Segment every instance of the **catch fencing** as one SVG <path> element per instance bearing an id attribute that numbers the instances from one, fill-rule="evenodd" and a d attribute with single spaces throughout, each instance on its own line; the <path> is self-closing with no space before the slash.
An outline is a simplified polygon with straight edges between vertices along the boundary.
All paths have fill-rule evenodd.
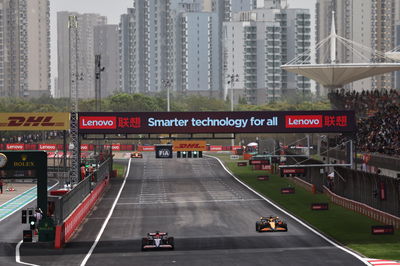
<path id="1" fill-rule="evenodd" d="M 379 210 L 365 204 L 352 200 L 337 195 L 331 191 L 326 187 L 324 187 L 324 193 L 328 195 L 332 202 L 339 205 L 367 216 L 386 225 L 393 225 L 396 229 L 400 229 L 400 218 L 395 216 Z"/>
<path id="2" fill-rule="evenodd" d="M 400 218 L 400 179 L 386 176 L 380 174 L 357 171 L 353 169 L 339 166 L 331 167 L 328 169 L 321 165 L 321 167 L 306 167 L 306 175 L 297 177 L 304 181 L 314 185 L 317 191 L 323 192 L 326 186 L 333 192 L 339 196 L 364 204 L 370 207 L 395 216 Z M 288 157 L 288 164 L 294 164 L 300 161 L 304 164 L 321 164 L 321 162 L 313 159 L 309 159 L 301 157 L 292 158 Z M 332 181 L 328 177 L 328 173 L 332 171 L 334 172 L 334 177 Z"/>
<path id="3" fill-rule="evenodd" d="M 63 196 L 55 197 L 51 197 L 55 203 L 55 207 L 54 220 L 56 224 L 62 223 L 75 209 L 87 196 L 92 190 L 99 185 L 98 181 L 102 182 L 105 178 L 109 176 L 112 168 L 112 158 L 109 158 L 103 162 L 94 172 L 90 174 L 81 181 L 71 190 Z"/>
<path id="4" fill-rule="evenodd" d="M 341 167 L 335 167 L 335 174 L 334 183 L 332 189 L 334 193 L 343 197 L 351 199 L 355 201 L 360 202 L 372 207 L 391 214 L 400 217 L 400 179 L 361 171 L 357 171 L 353 169 Z"/>

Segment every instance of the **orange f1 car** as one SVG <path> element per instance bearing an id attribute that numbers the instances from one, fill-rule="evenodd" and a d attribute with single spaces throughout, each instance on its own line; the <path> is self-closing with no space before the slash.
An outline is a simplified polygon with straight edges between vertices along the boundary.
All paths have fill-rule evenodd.
<path id="1" fill-rule="evenodd" d="M 270 216 L 268 217 L 260 217 L 260 220 L 256 222 L 256 231 L 259 232 L 263 232 L 288 231 L 287 224 L 283 221 L 278 218 L 280 217 L 274 216 Z"/>
<path id="2" fill-rule="evenodd" d="M 132 152 L 131 154 L 131 158 L 143 158 L 143 157 L 142 153 L 138 152 Z"/>

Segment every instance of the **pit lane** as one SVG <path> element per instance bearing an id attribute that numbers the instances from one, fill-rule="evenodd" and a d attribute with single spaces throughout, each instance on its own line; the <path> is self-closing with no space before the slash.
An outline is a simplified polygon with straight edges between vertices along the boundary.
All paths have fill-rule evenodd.
<path id="1" fill-rule="evenodd" d="M 363 262 L 333 245 L 280 211 L 236 181 L 223 169 L 218 161 L 212 158 L 192 159 L 155 159 L 152 154 L 144 154 L 144 159 L 132 159 L 129 174 L 114 211 L 99 241 L 87 261 L 86 265 L 365 265 Z M 111 186 L 74 239 L 69 243 L 64 251 L 31 251 L 26 259 L 33 261 L 40 265 L 80 265 L 90 248 L 109 212 L 121 185 L 122 180 L 113 180 Z M 141 252 L 140 239 L 147 233 L 156 230 L 164 231 L 175 237 L 175 251 L 155 251 Z M 261 216 L 271 215 L 277 215 L 288 222 L 288 232 L 261 233 L 255 232 L 255 221 Z"/>

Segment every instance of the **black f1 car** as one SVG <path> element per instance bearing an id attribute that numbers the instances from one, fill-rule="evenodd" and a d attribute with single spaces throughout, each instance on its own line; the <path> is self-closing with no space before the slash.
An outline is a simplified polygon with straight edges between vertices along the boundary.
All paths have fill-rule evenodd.
<path id="1" fill-rule="evenodd" d="M 168 236 L 168 233 L 165 233 L 157 231 L 153 233 L 148 233 L 146 237 L 142 238 L 142 251 L 154 249 L 168 249 L 173 250 L 174 248 L 174 238 Z"/>
<path id="2" fill-rule="evenodd" d="M 260 220 L 256 222 L 256 231 L 259 232 L 263 232 L 268 231 L 266 232 L 272 231 L 270 232 L 279 231 L 288 231 L 287 224 L 283 221 L 278 218 L 280 217 L 274 216 L 271 216 L 267 217 L 260 217 Z"/>

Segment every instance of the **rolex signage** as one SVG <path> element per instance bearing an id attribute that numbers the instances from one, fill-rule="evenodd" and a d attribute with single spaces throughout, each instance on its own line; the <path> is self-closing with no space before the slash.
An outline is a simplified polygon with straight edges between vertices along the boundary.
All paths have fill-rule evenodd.
<path id="1" fill-rule="evenodd" d="M 0 168 L 3 170 L 35 170 L 38 168 L 46 167 L 44 166 L 47 165 L 47 154 L 44 152 L 21 152 L 19 151 L 17 152 L 4 151 L 0 153 Z"/>

